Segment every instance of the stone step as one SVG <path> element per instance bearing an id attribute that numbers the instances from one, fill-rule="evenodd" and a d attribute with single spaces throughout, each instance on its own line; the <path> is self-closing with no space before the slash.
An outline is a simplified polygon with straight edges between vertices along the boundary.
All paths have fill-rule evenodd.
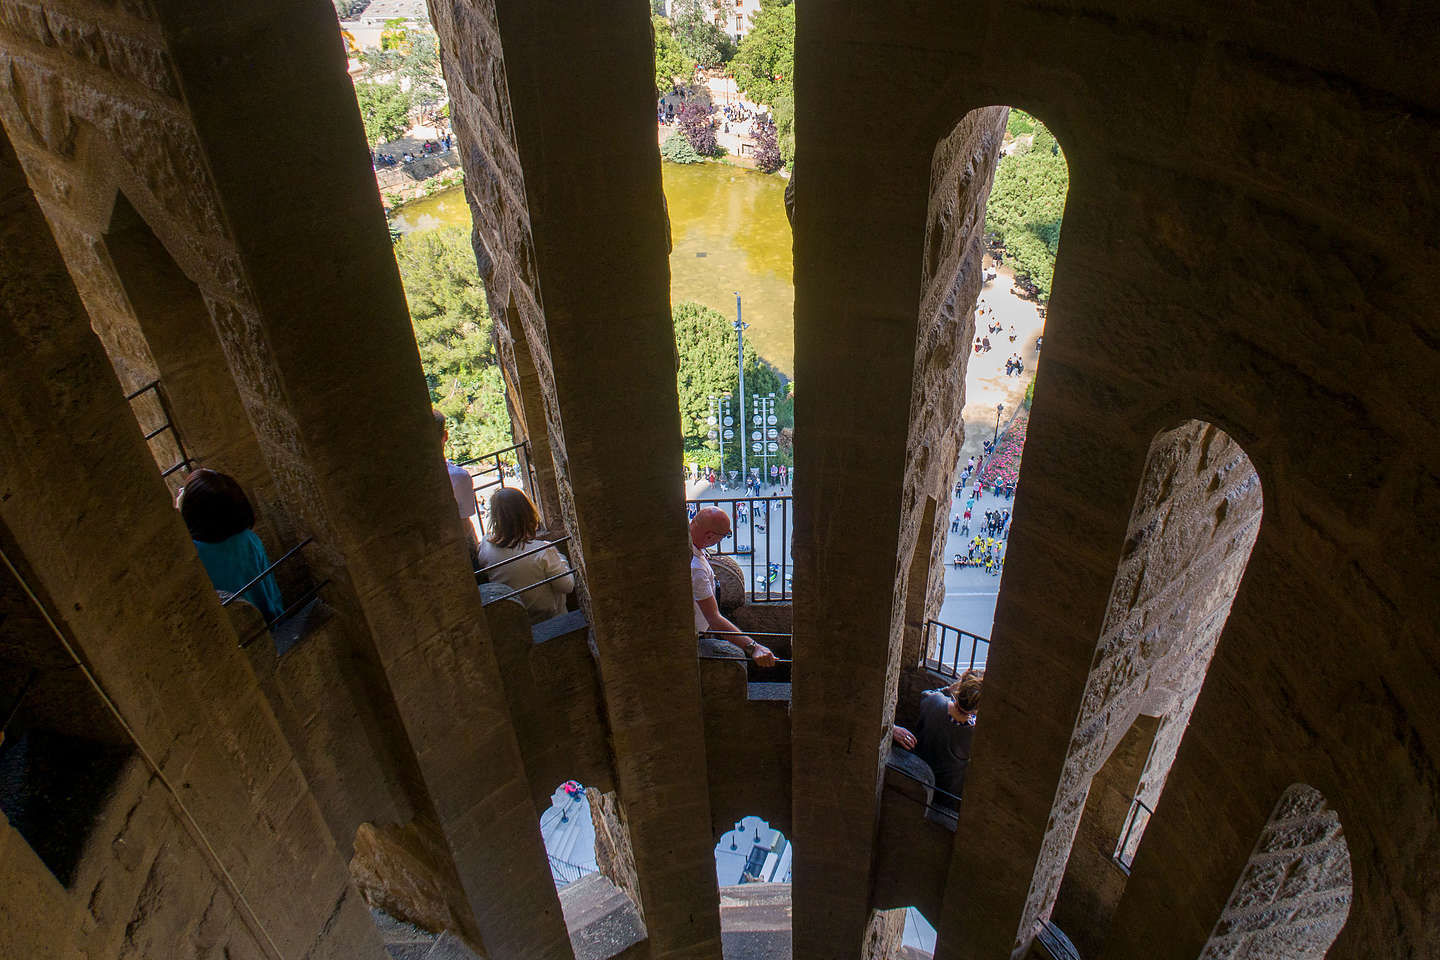
<path id="1" fill-rule="evenodd" d="M 438 936 L 406 922 L 398 920 L 381 911 L 372 909 L 371 913 L 380 932 L 388 955 L 393 960 L 482 960 L 465 943 L 448 930 Z"/>
<path id="2" fill-rule="evenodd" d="M 792 949 L 790 884 L 755 883 L 723 887 L 720 891 L 720 908 L 723 960 L 791 960 Z"/>
<path id="3" fill-rule="evenodd" d="M 560 889 L 559 897 L 576 960 L 608 960 L 647 937 L 637 909 L 630 899 L 602 874 L 594 872 Z"/>

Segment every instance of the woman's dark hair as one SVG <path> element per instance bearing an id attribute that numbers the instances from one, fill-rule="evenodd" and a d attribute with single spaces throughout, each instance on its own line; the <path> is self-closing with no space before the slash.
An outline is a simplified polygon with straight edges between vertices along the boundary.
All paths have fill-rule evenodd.
<path id="1" fill-rule="evenodd" d="M 238 482 L 228 475 L 204 468 L 193 470 L 186 480 L 180 502 L 181 515 L 193 539 L 201 542 L 214 543 L 222 541 L 254 526 L 255 518 L 253 507 Z"/>
<path id="2" fill-rule="evenodd" d="M 490 500 L 490 532 L 486 539 L 500 547 L 517 547 L 535 538 L 539 527 L 539 516 L 536 507 L 523 490 L 511 487 L 502 487 L 492 494 Z"/>

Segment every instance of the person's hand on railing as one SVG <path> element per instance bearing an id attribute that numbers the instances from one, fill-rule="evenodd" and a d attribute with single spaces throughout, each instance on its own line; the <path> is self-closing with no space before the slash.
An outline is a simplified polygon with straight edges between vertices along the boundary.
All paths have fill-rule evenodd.
<path id="1" fill-rule="evenodd" d="M 776 658 L 773 652 L 767 647 L 757 641 L 753 641 L 747 651 L 758 667 L 772 667 L 776 665 Z"/>
<path id="2" fill-rule="evenodd" d="M 896 724 L 892 726 L 891 736 L 896 743 L 908 750 L 912 750 L 916 747 L 917 740 L 914 734 L 902 726 Z"/>

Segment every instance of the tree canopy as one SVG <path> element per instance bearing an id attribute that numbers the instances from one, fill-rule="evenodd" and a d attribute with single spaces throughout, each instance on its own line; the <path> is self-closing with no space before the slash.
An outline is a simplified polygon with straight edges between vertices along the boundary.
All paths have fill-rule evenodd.
<path id="1" fill-rule="evenodd" d="M 652 16 L 652 26 L 655 50 L 655 78 L 657 94 L 663 94 L 669 91 L 677 78 L 688 78 L 693 75 L 696 64 L 695 60 L 687 55 L 676 39 L 670 21 L 661 16 Z"/>
<path id="2" fill-rule="evenodd" d="M 360 81 L 355 86 L 357 100 L 364 124 L 367 140 L 372 148 L 401 136 L 409 128 L 408 115 L 411 104 L 410 96 L 395 82 L 383 83 Z"/>
<path id="3" fill-rule="evenodd" d="M 713 67 L 729 61 L 735 55 L 736 47 L 732 37 L 712 21 L 717 12 L 723 9 L 717 0 L 675 0 L 672 6 L 672 26 L 674 37 L 685 56 L 702 66 Z"/>
<path id="4" fill-rule="evenodd" d="M 769 107 L 774 117 L 779 152 L 786 163 L 793 162 L 795 153 L 794 130 L 794 88 L 795 6 L 766 3 L 752 18 L 750 32 L 744 37 L 730 65 L 739 90 L 752 102 Z"/>
<path id="5" fill-rule="evenodd" d="M 1012 108 L 1007 131 L 1022 138 L 1010 154 L 1000 159 L 987 205 L 986 230 L 994 234 L 1001 243 L 1018 279 L 1030 281 L 1041 301 L 1049 299 L 1068 186 L 1068 167 L 1058 143 L 1048 129 L 1034 117 Z"/>
<path id="6" fill-rule="evenodd" d="M 404 286 L 415 338 L 432 403 L 445 414 L 449 433 L 449 453 L 458 461 L 511 445 L 511 427 L 484 289 L 466 231 L 456 226 L 406 234 L 395 245 L 395 253 Z"/>
<path id="7" fill-rule="evenodd" d="M 738 417 L 743 413 L 738 408 L 737 337 L 731 320 L 717 311 L 694 302 L 682 302 L 673 308 L 676 344 L 680 360 L 677 380 L 682 432 L 687 456 L 698 463 L 718 464 L 718 454 L 708 437 L 709 397 L 730 394 L 735 406 L 731 413 Z M 793 403 L 785 404 L 786 380 L 770 362 L 747 348 L 745 359 L 746 403 L 748 409 L 753 397 L 774 393 L 777 399 L 776 410 L 780 427 L 793 427 Z M 726 469 L 739 470 L 740 454 L 735 442 L 726 442 Z M 743 412 L 748 423 L 749 409 Z"/>

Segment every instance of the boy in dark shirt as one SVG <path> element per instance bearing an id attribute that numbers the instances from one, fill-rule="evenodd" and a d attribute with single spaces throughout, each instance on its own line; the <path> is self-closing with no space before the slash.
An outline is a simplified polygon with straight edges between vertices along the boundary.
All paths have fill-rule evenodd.
<path id="1" fill-rule="evenodd" d="M 936 787 L 956 797 L 963 796 L 963 785 L 970 755 L 983 677 L 982 673 L 968 669 L 959 679 L 946 688 L 927 691 L 922 697 L 919 709 L 919 721 L 914 733 L 900 725 L 893 726 L 892 737 L 898 744 L 912 751 L 930 766 L 934 774 Z M 953 808 L 957 802 L 949 796 L 936 795 L 935 805 Z"/>

